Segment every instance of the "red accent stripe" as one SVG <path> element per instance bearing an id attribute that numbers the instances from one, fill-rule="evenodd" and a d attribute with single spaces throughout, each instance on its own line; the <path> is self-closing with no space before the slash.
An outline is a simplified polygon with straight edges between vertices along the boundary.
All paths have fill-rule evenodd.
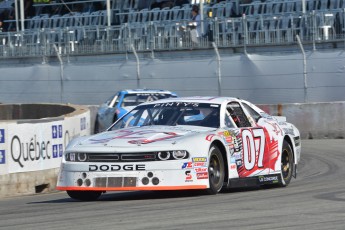
<path id="1" fill-rule="evenodd" d="M 138 191 L 143 190 L 141 191 L 154 190 L 180 190 L 199 189 L 207 189 L 207 185 L 190 185 L 186 186 L 157 186 L 137 187 L 118 187 L 120 188 L 113 187 L 86 187 L 66 186 L 57 186 L 56 189 L 59 190 L 64 191 L 68 190 L 81 191 Z"/>

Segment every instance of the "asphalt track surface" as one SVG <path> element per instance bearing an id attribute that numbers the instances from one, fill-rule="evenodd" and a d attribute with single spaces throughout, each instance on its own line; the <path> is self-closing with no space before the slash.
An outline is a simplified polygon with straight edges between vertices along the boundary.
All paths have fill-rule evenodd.
<path id="1" fill-rule="evenodd" d="M 13 230 L 46 229 L 77 229 L 187 229 L 256 229 L 345 229 L 345 140 L 303 140 L 302 145 L 302 155 L 297 179 L 293 179 L 287 188 L 253 188 L 223 192 L 214 196 L 204 196 L 193 193 L 169 192 L 128 192 L 110 193 L 102 195 L 99 201 L 91 202 L 80 202 L 72 200 L 63 192 L 0 199 L 0 229 Z"/>

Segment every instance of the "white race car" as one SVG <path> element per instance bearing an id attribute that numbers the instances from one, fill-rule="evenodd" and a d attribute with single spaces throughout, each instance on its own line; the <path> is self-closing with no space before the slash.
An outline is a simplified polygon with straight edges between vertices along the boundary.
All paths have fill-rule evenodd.
<path id="1" fill-rule="evenodd" d="M 63 157 L 57 184 L 57 189 L 66 191 L 71 198 L 82 200 L 95 200 L 103 193 L 107 191 L 154 190 L 188 190 L 193 189 L 202 190 L 207 194 L 216 194 L 222 189 L 252 185 L 267 185 L 276 184 L 282 186 L 287 186 L 296 174 L 301 151 L 300 134 L 295 126 L 287 122 L 285 117 L 270 116 L 256 106 L 247 101 L 229 97 L 190 97 L 165 99 L 142 104 L 136 107 L 116 122 L 104 132 L 90 136 L 80 137 L 69 143 Z"/>

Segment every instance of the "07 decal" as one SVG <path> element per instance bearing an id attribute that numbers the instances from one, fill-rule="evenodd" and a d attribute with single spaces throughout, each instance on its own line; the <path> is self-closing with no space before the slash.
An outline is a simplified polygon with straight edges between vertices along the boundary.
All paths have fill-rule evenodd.
<path id="1" fill-rule="evenodd" d="M 241 134 L 242 140 L 242 164 L 238 164 L 238 171 L 239 177 L 246 177 L 259 175 L 264 173 L 268 173 L 272 171 L 276 171 L 275 167 L 276 163 L 279 158 L 280 152 L 278 148 L 278 140 L 274 139 L 269 133 L 266 128 L 255 128 L 253 129 L 243 129 Z"/>
<path id="2" fill-rule="evenodd" d="M 242 131 L 243 151 L 243 155 L 244 165 L 245 169 L 249 171 L 253 169 L 256 165 L 259 169 L 263 167 L 263 158 L 265 147 L 265 135 L 263 129 L 256 129 L 250 130 L 246 129 Z"/>

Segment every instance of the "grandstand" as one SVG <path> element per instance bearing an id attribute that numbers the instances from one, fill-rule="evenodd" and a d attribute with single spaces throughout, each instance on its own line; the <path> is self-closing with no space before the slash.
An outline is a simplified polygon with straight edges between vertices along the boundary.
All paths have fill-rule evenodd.
<path id="1" fill-rule="evenodd" d="M 287 45 L 296 44 L 300 41 L 305 44 L 319 44 L 324 43 L 343 44 L 345 40 L 345 0 L 305 0 L 305 4 L 300 0 L 289 0 L 243 1 L 239 0 L 207 1 L 203 2 L 203 27 L 204 35 L 196 47 L 191 40 L 188 25 L 192 3 L 180 6 L 171 4 L 167 7 L 163 6 L 152 8 L 152 1 L 126 0 L 110 0 L 110 5 L 108 9 L 106 0 L 67 1 L 57 0 L 46 3 L 35 3 L 33 6 L 35 10 L 35 16 L 25 19 L 24 28 L 17 31 L 16 20 L 4 20 L 9 24 L 8 31 L 0 32 L 0 58 L 21 57 L 34 57 L 62 55 L 75 55 L 138 52 L 173 50 L 212 49 L 212 45 L 221 48 L 227 48 Z M 11 9 L 9 3 L 12 1 L 3 1 L 2 9 Z"/>

